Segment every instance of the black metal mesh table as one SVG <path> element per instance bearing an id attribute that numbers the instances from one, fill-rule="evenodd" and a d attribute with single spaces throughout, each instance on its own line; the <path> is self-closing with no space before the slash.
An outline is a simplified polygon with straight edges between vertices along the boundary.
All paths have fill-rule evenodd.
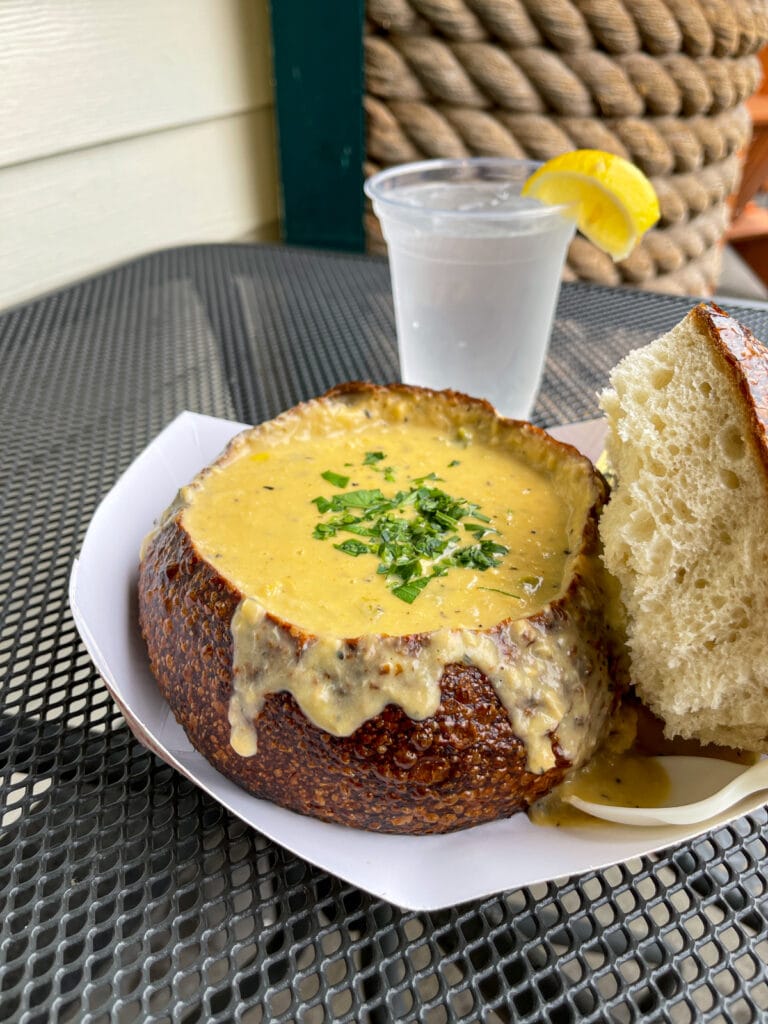
<path id="1" fill-rule="evenodd" d="M 245 826 L 133 740 L 77 637 L 65 596 L 72 561 L 98 500 L 147 442 L 182 409 L 256 422 L 345 378 L 395 379 L 397 366 L 387 266 L 382 261 L 269 247 L 205 246 L 158 253 L 0 316 L 2 448 L 0 600 L 0 1021 L 300 1021 L 550 1021 L 754 1021 L 768 1019 L 768 821 L 764 810 L 667 852 L 591 874 L 512 892 L 439 913 L 408 913 L 368 896 L 298 859 Z M 678 321 L 690 304 L 683 299 L 570 284 L 564 287 L 536 421 L 544 425 L 596 416 L 595 393 L 620 355 Z M 760 336 L 768 337 L 768 309 L 744 307 L 737 312 Z"/>

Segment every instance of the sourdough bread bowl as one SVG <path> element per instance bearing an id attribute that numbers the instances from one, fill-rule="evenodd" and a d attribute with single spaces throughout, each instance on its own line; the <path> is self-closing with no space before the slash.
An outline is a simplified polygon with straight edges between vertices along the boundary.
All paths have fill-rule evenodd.
<path id="1" fill-rule="evenodd" d="M 768 350 L 744 327 L 714 304 L 701 304 L 669 333 L 630 354 L 615 367 L 601 400 L 608 422 L 608 455 L 618 481 L 600 522 L 606 565 L 619 582 L 626 613 L 633 683 L 641 700 L 664 722 L 665 735 L 768 754 Z"/>
<path id="2" fill-rule="evenodd" d="M 609 614 L 613 587 L 600 558 L 597 522 L 608 488 L 586 458 L 529 424 L 501 419 L 488 404 L 456 393 L 355 383 L 339 387 L 237 437 L 218 460 L 182 490 L 143 545 L 139 579 L 140 621 L 154 676 L 194 747 L 221 772 L 255 795 L 328 822 L 395 833 L 447 832 L 510 815 L 552 790 L 569 768 L 586 762 L 603 739 L 627 678 L 623 644 Z"/>

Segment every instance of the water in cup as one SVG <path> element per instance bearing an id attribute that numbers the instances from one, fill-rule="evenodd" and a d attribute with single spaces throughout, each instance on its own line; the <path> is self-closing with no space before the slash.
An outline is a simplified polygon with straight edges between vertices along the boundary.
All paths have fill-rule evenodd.
<path id="1" fill-rule="evenodd" d="M 453 388 L 491 401 L 504 415 L 527 419 L 534 404 L 544 364 L 565 254 L 575 227 L 562 208 L 553 209 L 519 196 L 519 189 L 536 165 L 525 161 L 478 161 L 439 161 L 393 169 L 377 177 L 391 176 L 376 193 L 376 178 L 367 184 L 388 245 L 402 375 L 405 382 L 436 388 Z M 437 165 L 469 168 L 469 179 L 440 180 L 418 171 L 415 181 L 409 167 L 440 170 Z M 493 164 L 491 177 L 474 177 L 479 164 Z"/>

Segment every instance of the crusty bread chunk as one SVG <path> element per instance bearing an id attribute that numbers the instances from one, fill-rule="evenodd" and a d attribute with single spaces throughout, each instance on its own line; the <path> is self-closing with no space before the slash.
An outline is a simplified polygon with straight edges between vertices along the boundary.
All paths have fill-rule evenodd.
<path id="1" fill-rule="evenodd" d="M 752 750 L 768 749 L 768 349 L 715 305 L 699 305 L 671 331 L 618 363 L 600 400 L 609 422 L 608 456 L 619 480 L 599 525 L 607 568 L 618 578 L 627 615 L 633 681 L 640 697 L 665 723 L 666 734 Z"/>

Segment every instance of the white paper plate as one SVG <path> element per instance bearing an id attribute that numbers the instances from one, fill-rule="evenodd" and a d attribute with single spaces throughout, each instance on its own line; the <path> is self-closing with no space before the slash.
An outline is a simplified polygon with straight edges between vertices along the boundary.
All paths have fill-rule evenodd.
<path id="1" fill-rule="evenodd" d="M 407 909 L 436 910 L 504 890 L 599 868 L 669 846 L 705 830 L 693 827 L 640 829 L 609 825 L 575 828 L 543 828 L 532 825 L 524 814 L 448 835 L 419 837 L 380 835 L 319 822 L 256 799 L 216 772 L 190 745 L 155 685 L 138 627 L 136 590 L 138 554 L 142 539 L 179 488 L 216 457 L 242 425 L 192 413 L 182 413 L 148 446 L 107 494 L 92 519 L 70 579 L 70 601 L 77 627 L 102 677 L 137 738 L 245 822 L 303 858 L 373 894 Z M 604 433 L 599 420 L 551 431 L 595 458 L 600 452 Z M 711 827 L 763 805 L 759 795 L 707 825 Z"/>

